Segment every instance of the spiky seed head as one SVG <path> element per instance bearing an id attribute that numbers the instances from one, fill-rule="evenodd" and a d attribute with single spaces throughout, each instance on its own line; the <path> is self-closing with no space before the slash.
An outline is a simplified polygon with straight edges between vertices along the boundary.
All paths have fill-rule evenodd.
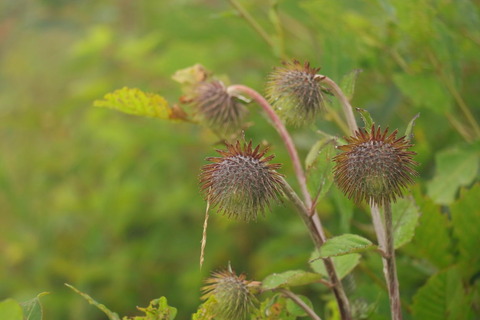
<path id="1" fill-rule="evenodd" d="M 206 285 L 201 289 L 204 293 L 202 299 L 206 300 L 213 296 L 216 302 L 213 308 L 216 319 L 229 320 L 244 320 L 248 319 L 250 314 L 253 310 L 256 299 L 248 286 L 252 283 L 246 280 L 244 275 L 236 275 L 234 271 L 228 270 L 213 273 L 211 277 L 206 280 Z"/>
<path id="2" fill-rule="evenodd" d="M 214 81 L 201 82 L 195 87 L 192 102 L 193 106 L 196 108 L 201 120 L 205 122 L 210 128 L 222 134 L 228 134 L 233 133 L 239 130 L 242 124 L 247 111 L 245 107 L 238 98 L 228 92 L 226 87 L 221 81 L 213 80 Z"/>
<path id="3" fill-rule="evenodd" d="M 213 162 L 204 166 L 200 175 L 201 188 L 205 195 L 205 199 L 210 202 L 212 207 L 217 207 L 218 211 L 230 217 L 246 221 L 255 220 L 259 213 L 263 214 L 265 210 L 270 208 L 272 202 L 278 200 L 282 183 L 282 175 L 275 171 L 280 168 L 282 164 L 272 164 L 268 162 L 274 158 L 274 155 L 265 157 L 268 148 L 261 149 L 259 145 L 253 150 L 251 140 L 248 144 L 237 141 L 235 145 L 226 143 L 226 150 L 216 150 L 222 157 L 210 157 L 205 160 Z"/>
<path id="4" fill-rule="evenodd" d="M 348 197 L 358 203 L 365 199 L 369 204 L 375 203 L 380 206 L 396 201 L 396 197 L 402 197 L 403 189 L 414 182 L 413 178 L 418 174 L 413 167 L 418 165 L 413 159 L 415 152 L 407 150 L 413 145 L 404 137 L 396 138 L 397 130 L 388 135 L 388 128 L 383 131 L 373 125 L 370 132 L 361 129 L 353 136 L 345 138 L 349 144 L 337 147 L 344 152 L 334 157 L 336 164 L 334 168 L 334 177 L 338 186 Z"/>
<path id="5" fill-rule="evenodd" d="M 288 124 L 301 125 L 313 122 L 317 114 L 324 110 L 324 98 L 320 81 L 322 79 L 316 76 L 320 68 L 312 68 L 308 62 L 302 64 L 296 60 L 291 61 L 293 62 L 285 63 L 283 67 L 275 68 L 273 72 L 269 75 L 266 87 L 266 94 L 267 98 L 281 118 Z"/>

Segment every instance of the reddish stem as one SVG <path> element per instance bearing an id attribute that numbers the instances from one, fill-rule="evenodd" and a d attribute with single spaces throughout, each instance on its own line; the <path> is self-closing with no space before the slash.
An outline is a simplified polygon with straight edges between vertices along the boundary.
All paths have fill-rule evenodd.
<path id="1" fill-rule="evenodd" d="M 302 194 L 306 202 L 307 207 L 311 207 L 311 201 L 306 182 L 306 178 L 297 152 L 293 141 L 283 123 L 271 106 L 261 94 L 249 87 L 242 85 L 233 85 L 228 87 L 228 92 L 238 92 L 243 93 L 249 96 L 259 104 L 266 113 L 273 123 L 273 125 L 278 132 L 284 142 L 285 145 L 293 164 L 295 173 L 301 189 Z M 310 201 L 306 200 L 310 198 Z"/>
<path id="2" fill-rule="evenodd" d="M 322 224 L 316 211 L 312 206 L 312 199 L 307 187 L 306 178 L 302 165 L 293 141 L 283 123 L 274 111 L 272 107 L 264 97 L 252 88 L 242 85 L 231 85 L 227 90 L 232 93 L 243 93 L 249 96 L 259 104 L 271 120 L 275 128 L 278 132 L 284 142 L 293 164 L 295 173 L 304 198 L 305 206 L 299 198 L 296 205 L 313 238 L 316 247 L 320 248 L 326 240 Z M 351 316 L 350 305 L 342 284 L 337 274 L 332 260 L 327 257 L 324 261 L 330 280 L 333 285 L 332 289 L 337 301 L 342 319 L 345 320 L 352 320 Z M 290 189 L 290 199 L 295 199 L 294 191 Z M 310 212 L 314 212 L 313 216 Z"/>

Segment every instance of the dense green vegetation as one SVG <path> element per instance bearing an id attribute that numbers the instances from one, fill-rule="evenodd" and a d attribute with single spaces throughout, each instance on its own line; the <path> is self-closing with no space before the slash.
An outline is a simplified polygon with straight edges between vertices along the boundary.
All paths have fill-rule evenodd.
<path id="1" fill-rule="evenodd" d="M 310 236 L 288 202 L 273 207 L 272 212 L 255 222 L 243 223 L 212 213 L 209 224 L 205 263 L 198 269 L 205 205 L 198 186 L 198 175 L 207 158 L 219 147 L 217 136 L 204 126 L 137 117 L 91 106 L 96 99 L 125 86 L 160 94 L 173 105 L 182 94 L 180 86 L 171 77 L 176 71 L 199 63 L 231 83 L 244 83 L 263 93 L 267 74 L 282 61 L 295 58 L 312 64 L 338 83 L 354 70 L 360 69 L 351 104 L 368 110 L 379 125 L 404 131 L 412 118 L 419 112 L 413 132 L 419 176 L 411 192 L 419 212 L 414 238 L 396 252 L 404 319 L 476 319 L 480 314 L 479 196 L 480 114 L 478 95 L 480 64 L 480 5 L 471 0 L 380 0 L 376 1 L 280 0 L 238 0 L 266 33 L 265 38 L 228 1 L 161 1 L 147 0 L 127 1 L 5 0 L 0 3 L 0 300 L 26 301 L 43 292 L 44 319 L 105 319 L 105 315 L 63 284 L 69 283 L 121 315 L 137 315 L 136 306 L 147 306 L 151 300 L 164 296 L 178 311 L 177 319 L 189 319 L 200 303 L 202 281 L 213 271 L 227 267 L 228 261 L 238 273 L 246 272 L 248 279 L 261 281 L 271 274 L 297 269 L 311 271 L 309 261 L 313 248 Z M 368 319 L 387 319 L 390 311 L 383 278 L 381 259 L 375 251 L 363 252 L 360 263 L 344 281 L 349 298 L 366 310 L 376 308 Z M 329 237 L 351 232 L 376 241 L 367 206 L 357 207 L 333 187 L 317 206 Z M 275 155 L 275 163 L 285 164 L 280 171 L 294 188 L 298 187 L 288 155 L 281 140 L 258 107 L 252 102 L 247 120 L 252 124 L 244 133 L 257 144 L 266 141 Z M 345 133 L 329 119 L 318 119 L 313 125 L 302 128 L 289 128 L 303 160 L 321 136 L 318 130 L 342 137 Z M 321 319 L 328 319 L 335 302 L 329 290 L 319 283 L 291 289 L 310 298 Z M 332 96 L 331 108 L 340 108 Z"/>

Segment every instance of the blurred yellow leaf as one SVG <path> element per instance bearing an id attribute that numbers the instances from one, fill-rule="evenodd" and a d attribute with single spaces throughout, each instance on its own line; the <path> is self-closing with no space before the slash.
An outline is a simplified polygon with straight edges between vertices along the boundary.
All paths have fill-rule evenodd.
<path id="1" fill-rule="evenodd" d="M 94 106 L 114 109 L 129 114 L 162 119 L 170 119 L 172 115 L 172 111 L 167 102 L 162 96 L 151 93 L 146 93 L 138 89 L 125 87 L 117 90 L 111 93 L 107 93 L 102 100 L 94 100 Z"/>
<path id="2" fill-rule="evenodd" d="M 208 77 L 209 73 L 206 68 L 200 64 L 196 64 L 193 66 L 176 71 L 172 78 L 174 80 L 182 85 L 187 85 L 185 86 L 193 85 L 199 82 L 204 81 Z"/>

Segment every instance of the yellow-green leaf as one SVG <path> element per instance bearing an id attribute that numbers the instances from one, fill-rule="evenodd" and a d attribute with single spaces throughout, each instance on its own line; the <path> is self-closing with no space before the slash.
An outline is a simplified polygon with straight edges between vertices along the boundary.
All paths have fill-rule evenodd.
<path id="1" fill-rule="evenodd" d="M 0 319 L 17 320 L 22 320 L 23 318 L 23 314 L 22 309 L 18 302 L 12 299 L 5 299 L 7 300 L 0 301 Z"/>
<path id="2" fill-rule="evenodd" d="M 172 118 L 172 111 L 167 102 L 162 96 L 151 93 L 147 93 L 135 88 L 124 87 L 124 88 L 116 90 L 111 93 L 107 93 L 102 100 L 94 100 L 94 106 L 114 109 L 128 114 L 163 119 L 168 119 Z"/>
<path id="3" fill-rule="evenodd" d="M 206 68 L 199 64 L 195 64 L 195 65 L 187 68 L 176 71 L 172 78 L 174 80 L 179 83 L 183 86 L 187 86 L 194 85 L 199 82 L 204 81 L 208 77 L 209 73 Z"/>

